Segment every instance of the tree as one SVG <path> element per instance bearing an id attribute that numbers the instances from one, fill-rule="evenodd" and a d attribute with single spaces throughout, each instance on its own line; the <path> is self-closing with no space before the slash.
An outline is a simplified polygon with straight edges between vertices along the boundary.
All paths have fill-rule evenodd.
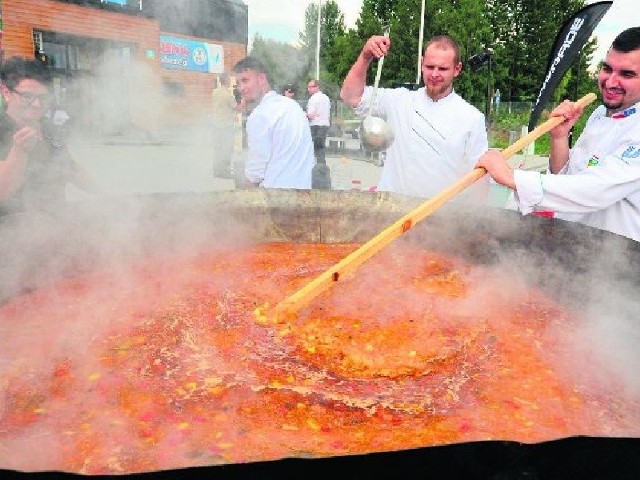
<path id="1" fill-rule="evenodd" d="M 452 36 L 461 46 L 461 58 L 465 67 L 454 87 L 458 93 L 482 110 L 488 98 L 498 87 L 505 101 L 533 101 L 538 93 L 546 73 L 547 61 L 556 34 L 566 20 L 585 5 L 585 0 L 427 0 L 426 5 L 424 32 L 425 42 L 434 35 L 445 34 Z M 381 86 L 416 82 L 420 20 L 420 3 L 416 0 L 364 0 L 355 28 L 345 31 L 341 13 L 334 0 L 326 2 L 328 14 L 323 17 L 321 54 L 322 63 L 321 78 L 338 87 L 370 35 L 381 34 L 386 24 L 391 28 L 392 51 L 385 62 L 381 80 Z M 587 73 L 595 47 L 594 41 L 588 43 L 555 93 L 556 100 L 565 96 L 578 97 L 594 89 L 593 76 Z M 315 55 L 315 28 L 318 8 L 314 2 L 307 10 L 305 32 L 300 37 L 307 49 Z M 487 92 L 488 68 L 484 67 L 475 72 L 467 67 L 467 60 L 474 54 L 482 53 L 486 47 L 492 50 L 490 84 L 493 91 Z M 370 67 L 367 82 L 372 85 L 376 69 Z"/>
<path id="2" fill-rule="evenodd" d="M 496 58 L 504 63 L 498 79 L 503 96 L 506 100 L 531 101 L 536 97 L 546 73 L 547 62 L 556 34 L 568 18 L 585 5 L 585 0 L 487 0 L 488 12 L 494 26 L 493 34 L 496 45 Z M 579 60 L 584 71 L 594 51 L 587 48 Z"/>
<path id="3" fill-rule="evenodd" d="M 474 73 L 468 66 L 468 60 L 472 55 L 480 54 L 494 43 L 490 21 L 487 16 L 486 2 L 481 0 L 459 0 L 455 1 L 442 1 L 436 4 L 437 11 L 431 10 L 433 19 L 429 36 L 441 34 L 447 34 L 456 40 L 461 46 L 461 58 L 464 67 L 463 72 L 456 81 L 455 88 L 465 99 L 482 109 L 487 97 L 491 98 L 492 92 L 487 93 L 487 79 L 492 86 L 495 81 L 495 55 L 492 56 L 492 67 L 490 73 L 488 65 Z"/>
<path id="4" fill-rule="evenodd" d="M 269 74 L 271 86 L 276 89 L 285 84 L 291 83 L 299 87 L 301 83 L 306 81 L 307 69 L 308 67 L 306 55 L 306 51 L 286 43 L 264 38 L 257 34 L 254 38 L 252 47 L 251 54 L 263 62 Z"/>
<path id="5" fill-rule="evenodd" d="M 406 17 L 406 8 L 404 4 L 398 5 L 400 0 L 386 0 L 382 1 L 370 0 L 364 0 L 360 17 L 356 24 L 356 33 L 359 40 L 357 44 L 358 48 L 351 62 L 355 60 L 366 40 L 373 35 L 379 35 L 383 34 L 385 27 L 389 27 L 392 44 L 392 52 L 385 60 L 385 67 L 382 72 L 381 79 L 381 86 L 390 86 L 395 83 L 411 81 L 410 71 L 412 62 L 409 57 L 413 48 L 412 33 L 415 29 L 415 37 L 417 46 L 417 32 L 420 26 Z M 368 82 L 373 83 L 377 69 L 373 68 L 368 71 Z M 403 15 L 396 15 L 401 10 Z M 399 26 L 404 19 L 404 24 Z"/>
<path id="6" fill-rule="evenodd" d="M 320 80 L 323 85 L 323 90 L 332 97 L 336 97 L 336 86 L 341 83 L 341 78 L 335 73 L 339 70 L 339 64 L 336 60 L 336 55 L 339 51 L 338 46 L 343 46 L 346 32 L 344 21 L 344 16 L 335 0 L 327 0 L 322 2 L 321 8 L 320 41 Z M 312 1 L 305 11 L 305 30 L 299 33 L 299 40 L 301 49 L 306 52 L 307 66 L 307 74 L 309 79 L 315 77 L 315 62 L 317 46 L 318 3 Z"/>
<path id="7" fill-rule="evenodd" d="M 364 0 L 360 17 L 356 24 L 356 32 L 360 39 L 359 49 L 369 36 L 382 33 L 383 25 L 387 24 L 391 27 L 392 50 L 385 62 L 385 69 L 382 73 L 381 85 L 386 86 L 401 83 L 414 83 L 417 75 L 419 54 L 418 48 L 421 19 L 420 3 L 413 0 Z M 461 59 L 465 60 L 469 56 L 482 50 L 483 46 L 491 43 L 492 39 L 489 21 L 486 17 L 485 0 L 429 0 L 426 4 L 424 23 L 424 34 L 425 44 L 433 35 L 448 34 L 461 44 Z M 472 101 L 482 102 L 485 94 L 486 77 L 465 72 L 456 82 L 456 90 L 470 95 Z M 372 68 L 369 73 L 369 81 L 373 81 L 375 72 Z"/>
<path id="8" fill-rule="evenodd" d="M 592 62 L 593 55 L 597 47 L 597 41 L 592 38 L 584 47 L 578 58 L 573 64 L 568 74 L 569 78 L 567 89 L 567 96 L 574 100 L 580 98 L 590 92 L 594 92 L 598 90 L 596 76 L 590 70 L 590 66 Z"/>

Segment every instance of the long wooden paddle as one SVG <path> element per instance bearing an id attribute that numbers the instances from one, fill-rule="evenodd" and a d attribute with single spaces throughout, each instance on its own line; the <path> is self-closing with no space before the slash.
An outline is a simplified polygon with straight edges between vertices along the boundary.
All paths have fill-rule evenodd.
<path id="1" fill-rule="evenodd" d="M 488 173 L 482 168 L 476 168 L 459 180 L 402 217 L 377 235 L 293 294 L 286 298 L 275 306 L 276 317 L 293 315 L 321 293 L 337 282 L 345 275 L 351 272 L 382 249 L 414 226 L 460 192 Z M 502 151 L 505 161 L 533 141 L 564 121 L 564 117 L 552 117 Z M 583 107 L 594 101 L 597 96 L 593 93 L 589 93 L 575 103 Z"/>

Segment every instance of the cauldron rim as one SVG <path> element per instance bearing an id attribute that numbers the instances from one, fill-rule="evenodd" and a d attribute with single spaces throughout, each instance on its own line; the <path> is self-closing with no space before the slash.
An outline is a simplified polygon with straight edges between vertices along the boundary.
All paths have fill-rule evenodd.
<path id="1" fill-rule="evenodd" d="M 570 467 L 573 472 L 585 472 L 584 478 L 598 478 L 598 472 L 616 472 L 616 478 L 630 478 L 627 473 L 640 471 L 640 440 L 582 436 L 528 445 L 509 441 L 472 442 L 399 451 L 314 459 L 285 459 L 273 461 L 191 468 L 180 471 L 181 476 L 196 478 L 209 470 L 220 478 L 239 478 L 252 474 L 277 474 L 278 478 L 296 478 L 310 472 L 369 474 L 374 478 L 384 478 L 399 470 L 407 478 L 423 478 L 427 468 L 432 473 L 457 471 L 468 474 L 479 454 L 486 456 L 486 462 L 480 462 L 475 478 L 489 478 L 497 473 L 512 472 L 547 472 L 559 479 Z M 261 212 L 264 223 L 285 222 L 290 212 L 301 211 L 306 215 L 319 215 L 321 223 L 314 219 L 305 225 L 319 225 L 318 239 L 332 228 L 351 226 L 355 237 L 362 241 L 422 202 L 422 199 L 385 193 L 253 190 L 222 192 L 211 194 L 157 194 L 119 200 L 98 212 L 134 212 L 143 225 L 159 225 L 163 227 L 176 221 L 174 213 L 193 214 L 203 221 L 214 221 L 221 218 L 215 208 L 228 208 L 236 220 L 244 214 Z M 629 239 L 607 232 L 560 220 L 534 217 L 522 217 L 519 213 L 495 208 L 476 208 L 460 205 L 447 205 L 424 221 L 424 225 L 416 229 L 416 241 L 432 241 L 433 232 L 456 219 L 458 223 L 460 243 L 454 247 L 466 249 L 474 256 L 489 258 L 505 244 L 523 251 L 535 246 L 535 253 L 549 263 L 556 261 L 571 265 L 572 273 L 578 277 L 589 274 L 580 270 L 582 260 L 590 257 L 585 252 L 601 256 L 607 253 L 603 246 L 611 244 L 630 253 L 638 253 L 638 244 Z M 52 231 L 56 243 L 61 238 L 69 238 L 69 229 L 79 236 L 89 225 L 100 230 L 101 214 L 85 205 L 70 205 L 68 211 L 61 212 Z M 11 223 L 10 229 L 32 228 L 43 217 L 24 214 L 0 221 L 0 248 L 7 248 L 3 227 Z M 635 278 L 639 262 L 634 258 L 616 274 Z M 135 477 L 169 478 L 175 471 L 143 473 Z M 342 215 L 343 224 L 336 225 L 335 216 L 322 216 L 326 212 Z M 414 477 L 402 465 L 414 465 Z M 477 235 L 485 241 L 479 243 L 471 234 Z M 440 452 L 441 456 L 432 457 L 431 452 Z M 253 224 L 252 228 L 259 229 L 265 226 Z M 59 473 L 61 479 L 72 475 Z M 78 239 L 76 246 L 84 243 Z"/>

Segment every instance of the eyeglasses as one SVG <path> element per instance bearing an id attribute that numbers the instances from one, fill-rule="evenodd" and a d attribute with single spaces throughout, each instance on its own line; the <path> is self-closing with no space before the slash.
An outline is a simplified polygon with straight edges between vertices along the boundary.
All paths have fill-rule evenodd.
<path id="1" fill-rule="evenodd" d="M 47 94 L 43 94 L 39 95 L 28 92 L 21 92 L 12 88 L 11 90 L 20 96 L 21 100 L 25 103 L 29 105 L 33 105 L 37 99 L 41 105 L 46 105 L 50 103 L 52 99 L 51 95 Z"/>

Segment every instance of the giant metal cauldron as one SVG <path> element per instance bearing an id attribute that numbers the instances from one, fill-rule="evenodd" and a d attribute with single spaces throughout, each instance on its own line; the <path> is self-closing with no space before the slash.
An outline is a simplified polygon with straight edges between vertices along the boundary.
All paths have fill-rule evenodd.
<path id="1" fill-rule="evenodd" d="M 92 270 L 106 264 L 153 252 L 177 252 L 214 242 L 257 242 L 277 240 L 317 242 L 365 241 L 418 204 L 419 199 L 383 194 L 316 191 L 272 191 L 260 190 L 205 194 L 157 195 L 115 200 L 107 205 L 71 205 L 54 218 L 35 215 L 16 215 L 0 220 L 0 304 L 21 293 L 48 284 L 58 278 Z M 475 209 L 449 204 L 425 220 L 397 241 L 417 242 L 435 251 L 458 256 L 477 264 L 490 264 L 508 258 L 510 263 L 528 268 L 531 284 L 541 287 L 565 306 L 585 306 L 591 296 L 584 292 L 597 292 L 598 305 L 605 305 L 611 293 L 638 299 L 639 244 L 605 232 L 562 221 L 521 216 L 517 213 L 496 209 Z M 304 475 L 343 475 L 347 478 L 424 478 L 445 475 L 455 478 L 629 478 L 640 472 L 640 446 L 637 439 L 574 437 L 530 445 L 506 441 L 466 443 L 383 453 L 312 459 L 290 458 L 267 462 L 194 468 L 180 471 L 180 478 L 300 478 Z M 173 478 L 174 471 L 137 474 L 136 478 Z M 0 470 L 1 478 L 31 476 L 27 473 Z M 72 476 L 64 473 L 52 473 L 48 478 Z M 630 317 L 635 316 L 634 308 L 628 308 Z"/>

